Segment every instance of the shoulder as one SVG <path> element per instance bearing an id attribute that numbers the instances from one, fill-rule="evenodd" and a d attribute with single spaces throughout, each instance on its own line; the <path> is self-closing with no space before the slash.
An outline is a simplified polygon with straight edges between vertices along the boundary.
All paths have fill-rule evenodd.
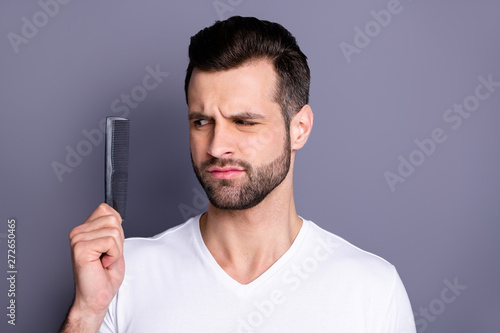
<path id="1" fill-rule="evenodd" d="M 343 238 L 336 235 L 335 234 L 320 227 L 311 221 L 308 221 L 310 225 L 307 240 L 308 246 L 311 247 L 310 251 L 315 256 L 322 255 L 334 271 L 349 278 L 366 279 L 373 281 L 379 280 L 387 282 L 393 280 L 397 275 L 395 267 L 386 260 L 379 256 L 364 250 L 354 245 Z"/>
<path id="2" fill-rule="evenodd" d="M 164 256 L 170 254 L 180 254 L 186 251 L 191 243 L 190 241 L 193 237 L 193 226 L 197 223 L 199 216 L 192 218 L 181 224 L 171 228 L 151 237 L 134 237 L 126 239 L 124 245 L 124 255 L 127 263 L 138 260 L 143 261 L 148 258 L 154 258 L 158 256 Z"/>
<path id="3" fill-rule="evenodd" d="M 411 308 L 406 291 L 394 265 L 377 255 L 361 249 L 342 238 L 323 229 L 310 221 L 305 244 L 308 246 L 308 257 L 302 260 L 303 269 L 314 267 L 319 274 L 309 277 L 315 286 L 319 286 L 321 295 L 326 295 L 325 299 L 329 300 L 323 304 L 328 313 L 336 313 L 363 323 L 362 326 L 369 327 L 378 332 L 415 332 Z M 351 329 L 343 331 L 354 331 Z"/>

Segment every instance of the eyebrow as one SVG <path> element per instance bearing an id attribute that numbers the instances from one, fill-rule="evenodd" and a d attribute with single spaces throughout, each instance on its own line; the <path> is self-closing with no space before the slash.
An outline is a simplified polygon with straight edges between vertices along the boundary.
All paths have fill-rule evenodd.
<path id="1" fill-rule="evenodd" d="M 244 112 L 237 113 L 233 115 L 232 115 L 228 118 L 235 119 L 243 119 L 254 120 L 266 118 L 262 115 L 257 113 L 246 111 L 242 111 Z"/>
<path id="2" fill-rule="evenodd" d="M 188 117 L 189 120 L 197 119 L 211 119 L 213 118 L 206 115 L 201 112 L 197 112 L 197 111 L 195 112 L 189 112 Z"/>
<path id="3" fill-rule="evenodd" d="M 227 118 L 234 119 L 242 119 L 253 120 L 262 119 L 266 118 L 262 115 L 257 113 L 247 111 L 243 111 L 232 115 Z M 214 118 L 206 115 L 202 112 L 194 111 L 195 112 L 190 112 L 188 115 L 188 119 L 191 120 L 195 119 L 200 120 L 200 119 L 207 120 L 211 120 Z"/>

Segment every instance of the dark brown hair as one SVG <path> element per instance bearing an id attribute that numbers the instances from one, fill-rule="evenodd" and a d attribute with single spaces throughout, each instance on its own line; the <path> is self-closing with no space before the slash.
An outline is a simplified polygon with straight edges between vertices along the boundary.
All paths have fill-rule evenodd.
<path id="1" fill-rule="evenodd" d="M 295 39 L 291 33 L 279 24 L 251 17 L 234 16 L 224 21 L 218 21 L 213 25 L 202 30 L 192 37 L 189 49 L 189 63 L 186 74 L 185 83 L 185 94 L 187 99 L 189 82 L 194 68 L 209 72 L 221 71 L 236 68 L 251 60 L 260 59 L 269 59 L 273 63 L 278 78 L 275 101 L 280 104 L 286 125 L 289 126 L 290 119 L 307 103 L 309 98 L 310 72 L 307 62 L 307 58 L 300 49 Z"/>

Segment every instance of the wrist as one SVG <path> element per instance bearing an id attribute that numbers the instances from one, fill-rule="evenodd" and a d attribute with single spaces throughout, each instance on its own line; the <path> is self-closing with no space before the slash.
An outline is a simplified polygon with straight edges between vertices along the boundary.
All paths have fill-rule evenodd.
<path id="1" fill-rule="evenodd" d="M 101 312 L 97 312 L 85 310 L 80 307 L 75 300 L 69 312 L 63 329 L 61 332 L 86 332 L 98 332 L 106 315 L 106 311 Z"/>

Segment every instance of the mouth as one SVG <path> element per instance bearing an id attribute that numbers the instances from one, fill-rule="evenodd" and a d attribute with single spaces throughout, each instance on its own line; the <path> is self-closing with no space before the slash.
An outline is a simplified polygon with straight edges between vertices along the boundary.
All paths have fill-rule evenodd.
<path id="1" fill-rule="evenodd" d="M 231 179 L 235 178 L 239 176 L 245 172 L 245 170 L 238 167 L 232 167 L 228 166 L 226 167 L 212 167 L 208 169 L 208 171 L 214 178 L 221 179 Z"/>

